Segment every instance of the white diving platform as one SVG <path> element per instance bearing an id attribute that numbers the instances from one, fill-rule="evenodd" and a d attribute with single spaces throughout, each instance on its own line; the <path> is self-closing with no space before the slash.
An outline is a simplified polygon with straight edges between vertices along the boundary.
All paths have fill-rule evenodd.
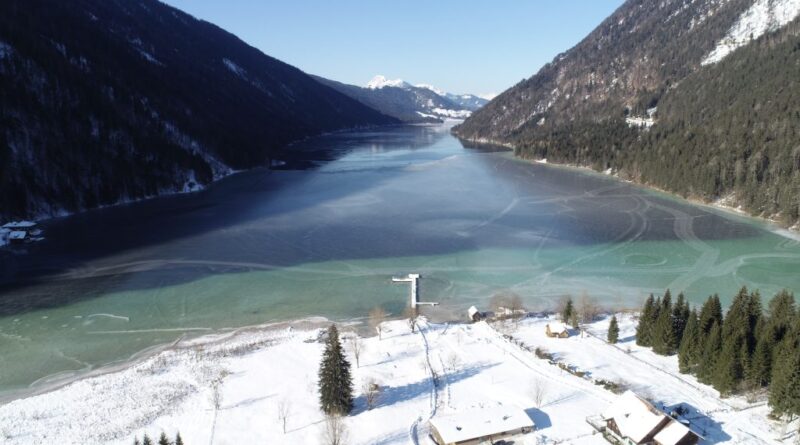
<path id="1" fill-rule="evenodd" d="M 422 302 L 418 301 L 419 285 L 420 274 L 409 274 L 403 278 L 392 277 L 392 281 L 396 283 L 408 282 L 411 283 L 410 296 L 410 308 L 416 308 L 417 306 L 426 305 L 435 306 L 440 303 L 434 302 Z"/>

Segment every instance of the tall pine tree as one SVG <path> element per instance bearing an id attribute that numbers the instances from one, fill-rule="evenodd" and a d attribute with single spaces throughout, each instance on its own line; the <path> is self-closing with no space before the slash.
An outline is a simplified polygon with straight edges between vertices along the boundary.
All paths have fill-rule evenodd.
<path id="1" fill-rule="evenodd" d="M 608 342 L 612 344 L 616 344 L 618 340 L 619 336 L 619 328 L 617 319 L 616 315 L 612 315 L 609 326 L 608 331 L 607 338 Z"/>
<path id="2" fill-rule="evenodd" d="M 685 373 L 690 373 L 694 372 L 699 361 L 699 356 L 701 351 L 700 346 L 700 335 L 698 315 L 695 309 L 692 309 L 689 314 L 686 326 L 683 332 L 678 351 L 679 367 L 680 372 Z"/>
<path id="3" fill-rule="evenodd" d="M 774 361 L 769 392 L 769 404 L 772 408 L 774 415 L 792 418 L 800 415 L 800 315 L 796 315 L 791 328 L 777 348 Z"/>
<path id="4" fill-rule="evenodd" d="M 652 337 L 652 346 L 655 353 L 663 355 L 668 355 L 674 353 L 677 341 L 675 337 L 673 315 L 673 309 L 671 301 L 671 295 L 669 290 L 667 290 L 660 302 L 660 308 L 653 328 Z"/>
<path id="5" fill-rule="evenodd" d="M 640 314 L 638 323 L 636 329 L 636 344 L 640 346 L 652 346 L 652 332 L 655 319 L 654 315 L 656 311 L 656 306 L 654 297 L 651 293 L 646 301 Z"/>
<path id="6" fill-rule="evenodd" d="M 722 337 L 720 325 L 715 321 L 711 328 L 707 340 L 703 342 L 703 346 L 700 363 L 697 368 L 697 376 L 700 381 L 707 384 L 712 383 L 716 367 L 716 364 L 722 348 Z"/>
<path id="7" fill-rule="evenodd" d="M 324 413 L 332 415 L 346 415 L 353 409 L 353 387 L 351 373 L 351 367 L 345 356 L 339 337 L 338 329 L 332 324 L 328 329 L 328 335 L 318 375 L 319 380 L 320 406 Z"/>

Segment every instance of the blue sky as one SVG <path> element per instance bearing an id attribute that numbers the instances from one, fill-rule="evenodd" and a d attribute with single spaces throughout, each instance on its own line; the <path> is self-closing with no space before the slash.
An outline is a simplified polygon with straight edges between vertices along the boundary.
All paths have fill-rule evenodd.
<path id="1" fill-rule="evenodd" d="M 575 45 L 621 4 L 624 0 L 563 0 L 559 1 L 529 0 L 462 1 L 440 0 L 395 2 L 350 0 L 224 0 L 165 0 L 170 4 L 197 17 L 219 25 L 266 53 L 310 73 L 351 84 L 364 85 L 377 73 L 392 78 L 401 78 L 412 83 L 428 83 L 451 92 L 481 94 L 498 93 L 533 74 L 557 54 Z"/>

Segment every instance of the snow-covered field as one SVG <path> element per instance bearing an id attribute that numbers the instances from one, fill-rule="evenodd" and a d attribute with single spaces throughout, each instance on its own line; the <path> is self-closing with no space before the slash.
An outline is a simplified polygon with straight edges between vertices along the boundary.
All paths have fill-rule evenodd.
<path id="1" fill-rule="evenodd" d="M 694 378 L 678 374 L 676 357 L 660 357 L 633 344 L 634 320 L 629 315 L 620 317 L 620 345 L 609 345 L 604 341 L 607 319 L 590 325 L 586 336 L 576 335 L 564 340 L 544 336 L 545 318 L 525 318 L 515 329 L 512 323 L 494 327 L 483 322 L 474 324 L 430 324 L 422 320 L 414 334 L 404 320 L 385 322 L 382 340 L 375 336 L 363 339 L 359 367 L 355 367 L 349 328 L 342 327 L 344 343 L 353 364 L 356 391 L 355 410 L 346 420 L 349 444 L 429 444 L 427 420 L 434 416 L 478 408 L 503 405 L 523 409 L 537 425 L 537 431 L 514 440 L 518 444 L 564 443 L 579 444 L 605 443 L 585 421 L 585 417 L 602 412 L 617 396 L 593 381 L 599 379 L 619 382 L 660 404 L 686 403 L 695 409 L 690 417 L 707 439 L 705 443 L 752 443 L 777 444 L 778 427 L 765 420 L 768 409 L 763 403 L 751 405 L 739 398 L 720 400 L 713 389 L 697 383 Z M 316 374 L 323 346 L 320 340 L 324 322 L 284 324 L 184 342 L 122 370 L 87 378 L 50 392 L 14 401 L 0 407 L 0 442 L 7 444 L 58 444 L 133 443 L 134 436 L 181 433 L 186 444 L 283 443 L 319 444 L 324 420 L 317 407 Z M 376 406 L 368 410 L 360 386 L 372 378 L 383 387 Z M 533 354 L 535 346 L 553 353 L 555 361 L 575 366 L 586 374 L 581 378 Z M 290 407 L 284 435 L 277 411 L 282 404 Z"/>

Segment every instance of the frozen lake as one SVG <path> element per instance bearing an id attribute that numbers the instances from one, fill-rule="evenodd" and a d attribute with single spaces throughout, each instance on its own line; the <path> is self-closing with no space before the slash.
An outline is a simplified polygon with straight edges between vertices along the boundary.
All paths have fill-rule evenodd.
<path id="1" fill-rule="evenodd" d="M 635 306 L 650 292 L 685 291 L 692 302 L 718 291 L 726 303 L 742 284 L 760 289 L 766 299 L 782 287 L 800 291 L 800 243 L 772 233 L 765 224 L 651 192 L 601 175 L 514 160 L 509 153 L 464 148 L 446 127 L 417 126 L 338 134 L 307 141 L 296 148 L 313 152 L 331 148 L 338 156 L 317 168 L 301 171 L 251 171 L 228 178 L 199 193 L 165 198 L 93 212 L 45 224 L 48 241 L 19 250 L 0 250 L 0 394 L 128 358 L 149 347 L 216 330 L 315 315 L 339 319 L 364 317 L 372 306 L 382 305 L 395 314 L 403 308 L 408 289 L 388 282 L 393 274 L 422 272 L 422 299 L 442 302 L 442 312 L 458 314 L 471 304 L 485 305 L 492 293 L 510 291 L 520 294 L 531 308 L 548 308 L 560 295 L 586 293 L 611 306 Z"/>

